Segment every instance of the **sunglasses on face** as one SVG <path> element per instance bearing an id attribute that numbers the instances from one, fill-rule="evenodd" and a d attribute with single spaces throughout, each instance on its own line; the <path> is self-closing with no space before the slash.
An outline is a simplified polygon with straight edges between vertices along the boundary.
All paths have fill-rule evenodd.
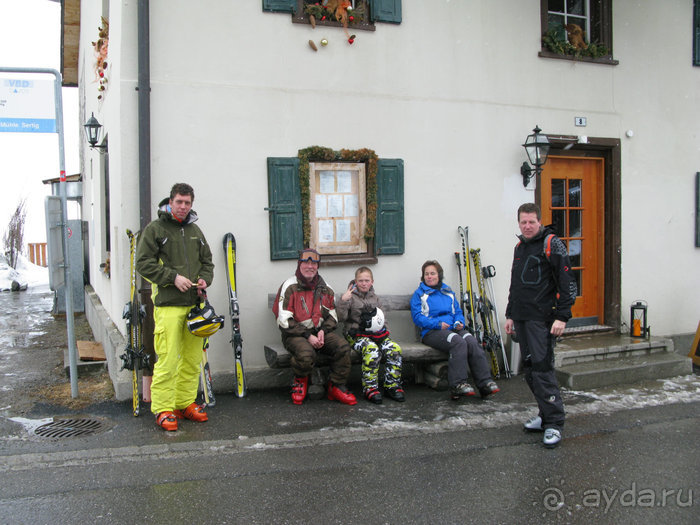
<path id="1" fill-rule="evenodd" d="M 308 261 L 316 263 L 320 263 L 320 254 L 314 251 L 310 250 L 306 250 L 301 253 L 299 257 L 299 261 L 304 262 Z"/>

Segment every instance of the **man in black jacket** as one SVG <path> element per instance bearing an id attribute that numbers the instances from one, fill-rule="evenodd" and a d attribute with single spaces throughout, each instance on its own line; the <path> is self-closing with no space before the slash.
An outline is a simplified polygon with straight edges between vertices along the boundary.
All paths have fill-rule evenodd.
<path id="1" fill-rule="evenodd" d="M 550 229 L 541 226 L 541 210 L 535 203 L 524 203 L 518 210 L 518 224 L 521 232 L 520 241 L 515 248 L 505 326 L 506 334 L 517 334 L 523 360 L 526 380 L 538 404 L 540 414 L 525 423 L 524 430 L 535 432 L 544 431 L 543 444 L 550 449 L 557 446 L 561 440 L 565 416 L 564 408 L 554 369 L 554 347 L 557 337 L 562 335 L 569 319 L 576 296 L 576 285 L 571 269 L 566 246 Z"/>

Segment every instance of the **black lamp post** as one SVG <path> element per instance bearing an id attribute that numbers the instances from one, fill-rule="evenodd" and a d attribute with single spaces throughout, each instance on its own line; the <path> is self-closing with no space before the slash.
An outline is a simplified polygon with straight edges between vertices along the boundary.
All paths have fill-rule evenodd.
<path id="1" fill-rule="evenodd" d="M 545 135 L 540 134 L 541 130 L 537 125 L 533 130 L 533 134 L 529 134 L 523 146 L 526 150 L 530 164 L 524 162 L 521 167 L 521 174 L 523 177 L 523 184 L 526 188 L 530 179 L 537 176 L 542 171 L 542 167 L 545 163 L 550 149 L 550 143 Z"/>
<path id="2" fill-rule="evenodd" d="M 93 112 L 91 116 L 88 120 L 84 126 L 86 134 L 87 141 L 91 148 L 105 149 L 107 145 L 98 145 L 99 137 L 102 126 L 99 122 L 94 116 Z"/>

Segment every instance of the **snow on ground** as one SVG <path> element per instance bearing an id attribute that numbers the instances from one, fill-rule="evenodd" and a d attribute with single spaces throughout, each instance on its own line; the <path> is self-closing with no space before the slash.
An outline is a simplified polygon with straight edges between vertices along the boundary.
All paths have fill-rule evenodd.
<path id="1" fill-rule="evenodd" d="M 375 433 L 409 433 L 414 431 L 447 432 L 455 430 L 483 428 L 498 428 L 510 425 L 520 425 L 524 421 L 536 414 L 536 407 L 528 396 L 525 402 L 521 399 L 511 402 L 493 402 L 456 404 L 446 400 L 437 404 L 432 422 L 417 418 L 407 421 L 400 418 L 378 418 L 355 422 L 343 430 L 349 439 L 352 433 L 361 433 L 368 429 Z M 633 384 L 623 384 L 616 387 L 607 387 L 585 391 L 561 389 L 567 416 L 581 415 L 608 414 L 624 410 L 683 403 L 692 403 L 700 399 L 700 377 L 692 374 L 666 379 L 648 380 Z M 320 431 L 332 431 L 334 427 L 325 427 Z"/>
<path id="2" fill-rule="evenodd" d="M 53 418 L 33 419 L 28 419 L 20 417 L 12 417 L 7 419 L 23 425 L 26 431 L 31 434 L 38 427 L 53 421 Z"/>
<path id="3" fill-rule="evenodd" d="M 566 391 L 571 395 L 577 395 L 586 396 L 595 400 L 591 405 L 599 412 L 612 412 L 618 410 L 629 409 L 678 403 L 688 403 L 696 401 L 700 398 L 700 377 L 693 374 L 667 379 L 660 379 L 628 385 L 621 385 L 617 388 L 607 387 L 593 392 L 589 391 Z"/>
<path id="4" fill-rule="evenodd" d="M 49 277 L 48 268 L 43 267 L 32 264 L 26 257 L 20 255 L 16 269 L 11 268 L 7 262 L 6 257 L 0 254 L 0 291 L 6 291 L 11 290 L 12 282 L 17 281 L 22 288 L 49 284 Z"/>

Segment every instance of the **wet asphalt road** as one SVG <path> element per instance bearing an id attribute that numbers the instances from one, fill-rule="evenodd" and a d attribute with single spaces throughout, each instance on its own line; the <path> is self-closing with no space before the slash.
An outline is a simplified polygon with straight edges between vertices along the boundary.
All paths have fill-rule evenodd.
<path id="1" fill-rule="evenodd" d="M 563 393 L 568 413 L 564 444 L 552 451 L 541 447 L 541 435 L 523 433 L 520 424 L 534 413 L 530 395 L 521 377 L 501 381 L 502 392 L 489 401 L 472 399 L 454 404 L 444 393 L 409 384 L 406 403 L 375 406 L 361 400 L 354 408 L 323 400 L 293 406 L 285 391 L 252 391 L 245 400 L 221 393 L 207 423 L 182 422 L 179 432 L 166 433 L 155 427 L 152 416 L 131 417 L 130 403 L 102 402 L 75 410 L 40 400 L 26 400 L 17 392 L 43 381 L 58 381 L 55 359 L 62 359 L 59 334 L 65 323 L 46 314 L 52 304 L 41 294 L 27 294 L 20 299 L 0 293 L 0 308 L 27 309 L 34 319 L 27 329 L 0 320 L 2 387 L 0 391 L 0 523 L 426 523 L 697 523 L 700 494 L 700 447 L 697 440 L 700 416 L 700 379 L 690 376 L 605 390 Z M 103 426 L 92 436 L 51 440 L 34 435 L 33 428 L 56 417 L 96 420 Z"/>
<path id="2" fill-rule="evenodd" d="M 22 402 L 21 396 L 10 401 L 11 392 L 24 389 L 27 384 L 33 385 L 43 381 L 51 375 L 52 369 L 59 364 L 59 347 L 46 349 L 48 326 L 57 324 L 48 313 L 52 307 L 51 297 L 44 293 L 36 293 L 30 288 L 27 292 L 0 292 L 0 359 L 0 375 L 2 379 L 2 394 L 3 407 Z M 59 334 L 61 344 L 65 342 L 65 335 Z"/>

